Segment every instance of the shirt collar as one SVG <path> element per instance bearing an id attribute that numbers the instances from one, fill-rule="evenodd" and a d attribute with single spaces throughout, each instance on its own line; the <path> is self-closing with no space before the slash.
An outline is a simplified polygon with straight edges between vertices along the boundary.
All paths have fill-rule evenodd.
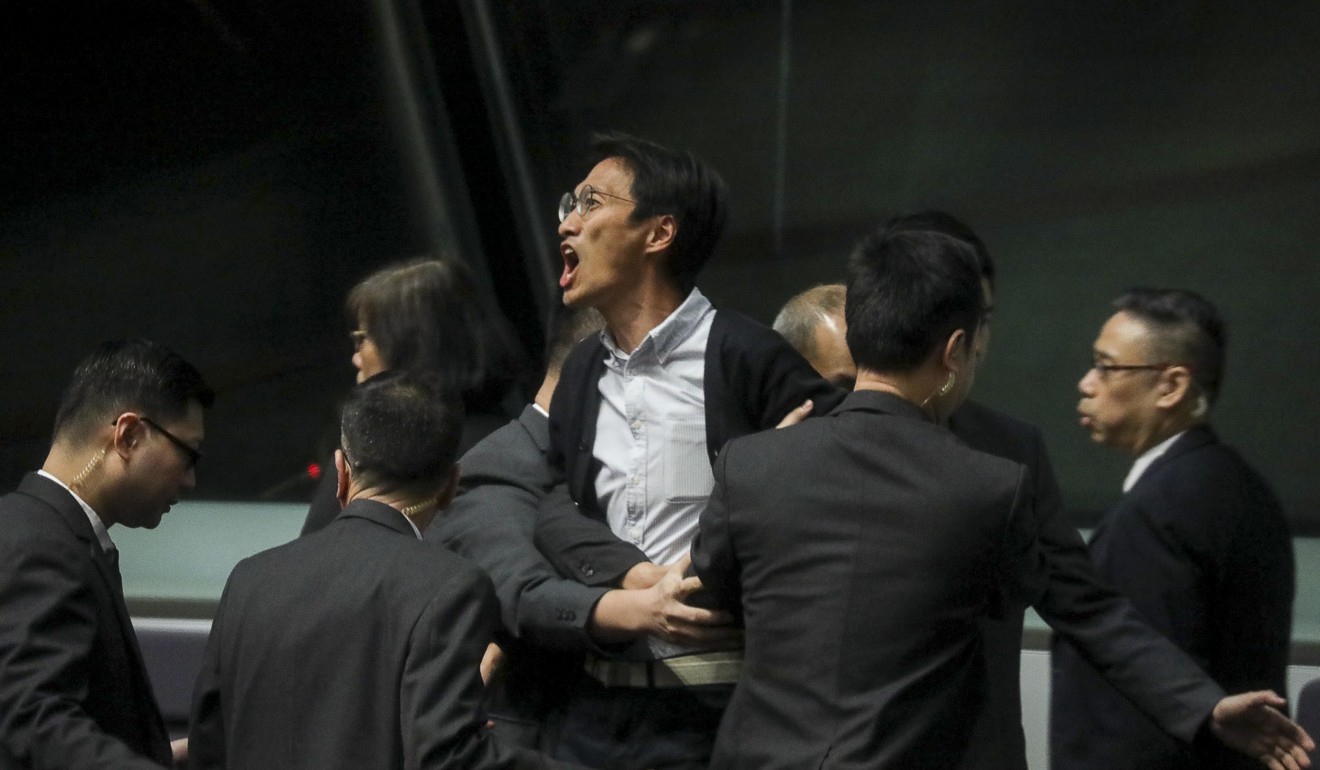
<path id="1" fill-rule="evenodd" d="M 1174 442 L 1187 431 L 1183 431 L 1173 435 L 1146 451 L 1135 461 L 1124 482 L 1122 489 L 1124 493 L 1130 491 L 1147 469 L 1169 449 Z"/>
<path id="2" fill-rule="evenodd" d="M 59 479 L 42 469 L 37 469 L 38 474 L 54 482 L 67 491 L 75 500 L 86 514 L 103 552 L 108 553 L 117 549 L 108 533 L 108 530 L 101 519 L 87 502 Z"/>
<path id="3" fill-rule="evenodd" d="M 664 363 L 669 354 L 696 331 L 704 316 L 714 308 L 709 301 L 695 286 L 681 305 L 646 335 L 635 351 L 629 352 L 622 351 L 615 343 L 608 330 L 601 330 L 601 340 L 613 360 L 620 362 L 627 362 L 632 355 L 651 349 L 660 364 Z"/>

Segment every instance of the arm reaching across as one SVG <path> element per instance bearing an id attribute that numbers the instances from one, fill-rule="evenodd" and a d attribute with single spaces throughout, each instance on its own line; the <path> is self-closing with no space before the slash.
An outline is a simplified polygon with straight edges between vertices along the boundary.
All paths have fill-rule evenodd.
<path id="1" fill-rule="evenodd" d="M 1255 691 L 1224 697 L 1215 707 L 1207 724 L 1212 734 L 1224 744 L 1274 770 L 1300 770 L 1311 766 L 1307 753 L 1315 749 L 1315 743 L 1304 730 L 1280 711 L 1285 703 L 1284 699 L 1270 691 Z"/>
<path id="2" fill-rule="evenodd" d="M 653 635 L 674 643 L 693 645 L 718 644 L 738 637 L 742 631 L 733 625 L 732 616 L 727 612 L 705 609 L 688 605 L 684 601 L 701 588 L 701 580 L 695 577 L 683 577 L 691 561 L 687 557 L 677 565 L 666 568 L 663 577 L 647 589 L 610 591 L 602 597 L 593 612 L 589 627 L 594 638 L 603 643 L 624 641 L 643 634 Z"/>

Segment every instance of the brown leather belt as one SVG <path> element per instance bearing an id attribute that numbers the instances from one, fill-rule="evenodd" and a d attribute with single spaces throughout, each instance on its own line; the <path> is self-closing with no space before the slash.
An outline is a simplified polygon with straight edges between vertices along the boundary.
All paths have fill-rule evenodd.
<path id="1" fill-rule="evenodd" d="M 610 659 L 588 655 L 584 666 L 588 675 L 607 687 L 669 688 L 719 684 L 735 684 L 742 668 L 743 656 L 741 649 L 679 656 L 665 659 L 639 661 Z"/>

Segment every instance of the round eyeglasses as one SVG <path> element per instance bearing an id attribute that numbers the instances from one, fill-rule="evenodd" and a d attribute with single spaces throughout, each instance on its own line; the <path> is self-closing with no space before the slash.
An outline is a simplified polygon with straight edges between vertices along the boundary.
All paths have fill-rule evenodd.
<path id="1" fill-rule="evenodd" d="M 601 204 L 598 196 L 612 198 L 636 205 L 636 201 L 617 195 L 598 190 L 589 185 L 585 185 L 580 192 L 576 194 L 572 191 L 565 192 L 559 201 L 558 216 L 559 222 L 564 222 L 573 211 L 577 212 L 580 218 L 585 219 L 591 211 Z"/>

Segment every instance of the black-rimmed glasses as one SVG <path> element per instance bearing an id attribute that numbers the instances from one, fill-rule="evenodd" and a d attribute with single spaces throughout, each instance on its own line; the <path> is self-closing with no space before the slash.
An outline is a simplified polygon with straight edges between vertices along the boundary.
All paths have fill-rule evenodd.
<path id="1" fill-rule="evenodd" d="M 601 191 L 587 185 L 582 188 L 580 194 L 569 191 L 562 196 L 559 203 L 558 214 L 559 222 L 564 222 L 572 211 L 576 211 L 581 218 L 585 218 L 599 203 L 596 196 L 608 197 L 635 204 L 636 202 L 625 197 Z"/>
<path id="2" fill-rule="evenodd" d="M 1092 362 L 1090 368 L 1098 373 L 1101 379 L 1105 379 L 1111 372 L 1142 371 L 1162 371 L 1177 365 L 1172 363 L 1128 364 L 1110 364 L 1106 363 Z"/>
<path id="3" fill-rule="evenodd" d="M 202 458 L 202 452 L 188 444 L 149 418 L 139 415 L 140 420 L 161 434 L 184 454 L 187 459 L 187 468 L 191 469 L 195 467 Z"/>

